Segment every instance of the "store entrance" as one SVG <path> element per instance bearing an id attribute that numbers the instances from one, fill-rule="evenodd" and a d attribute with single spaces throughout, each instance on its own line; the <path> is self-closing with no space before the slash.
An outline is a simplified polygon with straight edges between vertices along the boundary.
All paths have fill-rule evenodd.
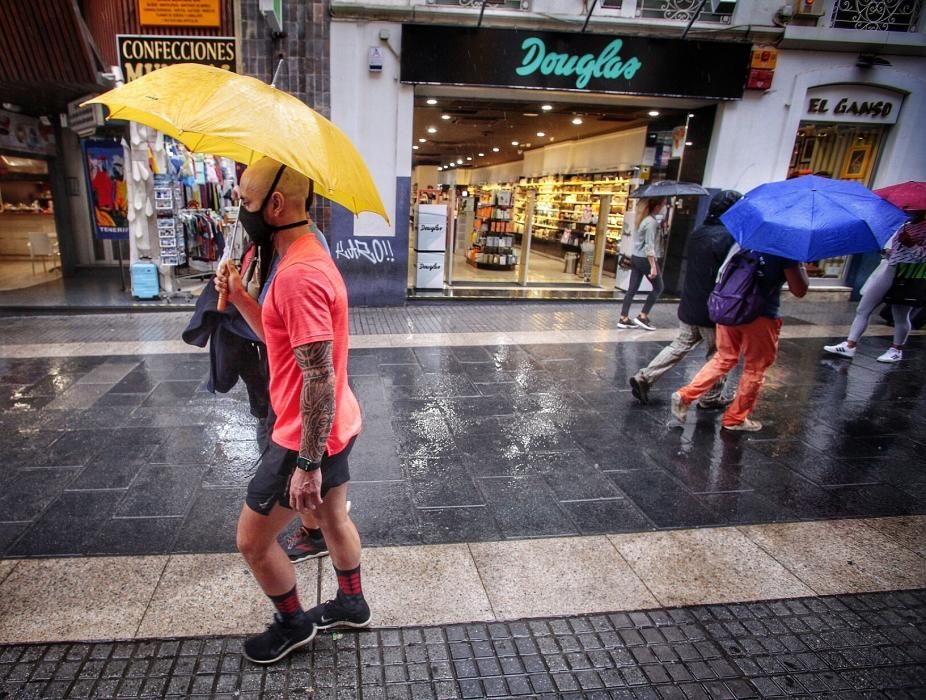
<path id="1" fill-rule="evenodd" d="M 0 154 L 0 292 L 26 288 L 52 281 L 61 278 L 61 267 L 48 160 L 31 158 L 10 154 Z"/>
<path id="2" fill-rule="evenodd" d="M 686 140 L 682 134 L 673 146 L 671 135 L 674 128 L 684 128 L 692 109 L 707 105 L 696 101 L 526 91 L 425 87 L 416 88 L 413 134 L 413 212 L 422 204 L 444 204 L 451 224 L 444 241 L 435 241 L 424 228 L 413 222 L 410 272 L 409 287 L 420 291 L 425 278 L 438 290 L 490 287 L 511 289 L 525 287 L 570 290 L 614 290 L 628 199 L 633 188 L 650 179 L 665 179 L 674 161 L 676 169 Z M 438 259 L 443 261 L 443 280 L 434 275 Z"/>

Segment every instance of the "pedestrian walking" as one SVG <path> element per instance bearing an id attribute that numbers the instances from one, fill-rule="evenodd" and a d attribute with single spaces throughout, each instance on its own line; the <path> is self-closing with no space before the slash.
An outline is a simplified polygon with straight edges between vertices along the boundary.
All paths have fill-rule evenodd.
<path id="1" fill-rule="evenodd" d="M 738 325 L 716 325 L 717 350 L 713 357 L 703 366 L 690 383 L 672 394 L 671 412 L 680 423 L 684 423 L 690 404 L 703 395 L 738 364 L 741 355 L 745 361 L 735 400 L 726 408 L 721 426 L 726 430 L 755 431 L 761 430 L 762 424 L 750 417 L 756 405 L 766 372 L 776 359 L 782 322 L 779 315 L 781 289 L 786 280 L 790 291 L 795 297 L 804 297 L 809 286 L 805 266 L 795 261 L 766 253 L 743 251 L 754 263 L 754 281 L 758 298 L 758 316 L 749 322 Z"/>
<path id="2" fill-rule="evenodd" d="M 889 293 L 900 271 L 907 265 L 917 265 L 926 262 L 926 223 L 923 211 L 911 212 L 914 217 L 897 232 L 884 252 L 884 260 L 871 274 L 864 284 L 862 297 L 858 304 L 855 317 L 845 340 L 833 345 L 825 345 L 824 350 L 828 353 L 851 359 L 856 353 L 858 342 L 867 329 L 871 315 Z M 876 360 L 883 363 L 896 363 L 902 360 L 904 346 L 911 330 L 911 313 L 914 307 L 908 304 L 892 303 L 890 309 L 894 327 L 893 344 Z"/>
<path id="3" fill-rule="evenodd" d="M 637 213 L 632 241 L 631 266 L 630 278 L 622 306 L 617 328 L 628 328 L 639 327 L 651 331 L 656 329 L 649 318 L 649 313 L 663 291 L 663 283 L 659 263 L 660 251 L 659 232 L 661 217 L 665 211 L 667 199 L 663 197 L 640 198 L 636 206 Z M 631 306 L 644 276 L 650 281 L 652 288 L 646 299 L 639 315 L 631 320 L 629 316 Z"/>
<path id="4" fill-rule="evenodd" d="M 633 395 L 642 404 L 648 403 L 649 390 L 659 378 L 683 359 L 703 341 L 708 361 L 716 351 L 715 325 L 708 314 L 708 298 L 715 285 L 718 272 L 734 241 L 719 217 L 743 196 L 735 190 L 723 190 L 712 197 L 707 217 L 702 225 L 695 229 L 688 238 L 685 255 L 687 264 L 682 293 L 677 313 L 679 320 L 679 332 L 671 344 L 666 347 L 645 367 L 639 370 L 629 381 Z M 698 402 L 699 408 L 712 409 L 726 407 L 733 399 L 724 397 L 725 377 L 721 377 Z"/>
<path id="5" fill-rule="evenodd" d="M 262 307 L 247 292 L 235 267 L 225 264 L 216 276 L 216 284 L 266 344 L 270 371 L 270 405 L 276 418 L 269 446 L 249 484 L 238 524 L 237 545 L 256 579 L 277 610 L 268 631 L 245 640 L 244 655 L 256 663 L 273 663 L 312 640 L 317 631 L 337 626 L 364 627 L 370 624 L 370 611 L 362 592 L 360 566 L 361 540 L 346 508 L 349 477 L 348 455 L 362 425 L 359 404 L 347 384 L 348 312 L 346 287 L 333 261 L 312 234 L 305 208 L 310 182 L 302 175 L 265 157 L 249 167 L 242 176 L 240 219 L 250 238 L 259 246 L 271 240 L 281 260 Z M 276 538 L 290 524 L 293 512 L 313 511 L 327 542 L 339 585 L 336 597 L 305 612 L 297 593 L 294 567 Z"/>

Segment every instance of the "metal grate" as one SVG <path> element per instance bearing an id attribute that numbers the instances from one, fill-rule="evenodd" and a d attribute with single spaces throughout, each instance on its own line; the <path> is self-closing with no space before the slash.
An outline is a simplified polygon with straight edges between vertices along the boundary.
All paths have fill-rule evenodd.
<path id="1" fill-rule="evenodd" d="M 689 22 L 701 4 L 701 0 L 639 0 L 637 7 L 637 16 L 650 19 L 670 20 L 684 22 Z M 699 22 L 711 22 L 730 25 L 732 12 L 724 13 L 718 13 L 702 10 L 698 17 Z"/>
<path id="2" fill-rule="evenodd" d="M 834 6 L 831 24 L 833 28 L 903 32 L 916 32 L 923 3 L 923 0 L 881 0 L 875 3 L 868 0 L 837 0 Z"/>
<path id="3" fill-rule="evenodd" d="M 487 8 L 499 8 L 513 10 L 530 10 L 530 0 L 488 0 L 485 4 Z M 427 0 L 428 5 L 481 9 L 483 5 L 483 0 Z"/>

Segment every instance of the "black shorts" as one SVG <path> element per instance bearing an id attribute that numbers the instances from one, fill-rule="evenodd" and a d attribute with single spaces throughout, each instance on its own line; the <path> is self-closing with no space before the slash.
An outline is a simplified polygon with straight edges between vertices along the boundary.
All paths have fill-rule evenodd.
<path id="1" fill-rule="evenodd" d="M 289 509 L 289 481 L 296 467 L 297 451 L 287 449 L 270 440 L 268 447 L 259 460 L 257 470 L 247 487 L 246 504 L 258 514 L 268 515 L 276 503 Z M 322 481 L 321 490 L 322 498 L 332 488 L 342 485 L 350 480 L 348 457 L 356 438 L 353 438 L 343 450 L 332 456 L 325 452 L 321 462 Z"/>

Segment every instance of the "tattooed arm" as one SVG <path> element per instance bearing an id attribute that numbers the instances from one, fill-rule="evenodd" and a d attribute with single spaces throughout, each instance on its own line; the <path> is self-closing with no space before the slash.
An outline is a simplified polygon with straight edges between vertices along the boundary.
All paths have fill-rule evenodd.
<path id="1" fill-rule="evenodd" d="M 323 341 L 300 346 L 294 349 L 296 361 L 302 371 L 303 379 L 301 402 L 302 430 L 299 455 L 316 464 L 321 461 L 333 422 L 335 409 L 335 379 L 332 358 L 332 341 Z M 296 468 L 290 484 L 290 506 L 297 511 L 312 510 L 322 502 L 320 494 L 322 476 L 319 468 L 309 472 Z"/>

